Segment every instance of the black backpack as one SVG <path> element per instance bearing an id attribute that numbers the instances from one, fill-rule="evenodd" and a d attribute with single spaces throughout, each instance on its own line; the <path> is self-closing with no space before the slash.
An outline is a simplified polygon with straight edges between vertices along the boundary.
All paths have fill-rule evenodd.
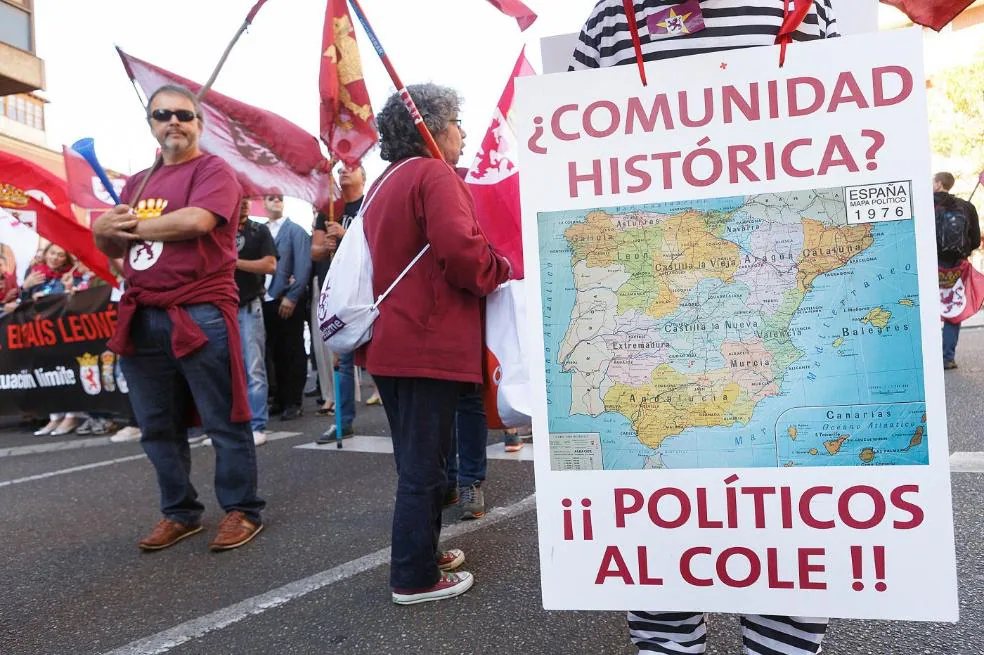
<path id="1" fill-rule="evenodd" d="M 949 194 L 939 194 L 937 202 L 935 206 L 937 243 L 938 255 L 942 257 L 963 258 L 968 256 L 974 247 L 970 243 L 969 234 L 970 217 L 965 205 Z"/>

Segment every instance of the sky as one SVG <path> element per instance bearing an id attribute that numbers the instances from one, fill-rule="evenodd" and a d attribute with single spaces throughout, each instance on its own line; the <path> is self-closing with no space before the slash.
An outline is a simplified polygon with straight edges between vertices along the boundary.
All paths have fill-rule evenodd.
<path id="1" fill-rule="evenodd" d="M 129 54 L 196 81 L 204 82 L 255 0 L 201 0 L 186 2 L 163 2 L 151 0 L 38 0 L 35 4 L 37 54 L 45 60 L 48 145 L 56 149 L 83 137 L 93 137 L 102 165 L 128 174 L 151 165 L 157 145 L 150 135 L 138 97 L 123 70 L 115 50 L 117 45 Z M 470 164 L 522 46 L 539 71 L 539 38 L 578 31 L 596 0 L 527 0 L 527 4 L 541 15 L 536 23 L 521 33 L 515 20 L 499 13 L 484 0 L 362 0 L 362 7 L 404 83 L 434 82 L 456 88 L 465 99 L 461 114 L 468 137 L 462 164 Z M 318 75 L 326 0 L 268 0 L 232 53 L 214 86 L 217 91 L 276 113 L 316 135 L 318 131 Z M 363 31 L 356 25 L 363 68 L 374 110 L 378 111 L 395 89 Z M 370 181 L 384 169 L 375 151 L 365 159 Z M 296 201 L 287 203 L 287 214 L 311 216 L 306 204 Z"/>
<path id="2" fill-rule="evenodd" d="M 35 3 L 37 52 L 45 60 L 48 146 L 57 149 L 82 137 L 94 137 L 99 158 L 106 167 L 131 174 L 151 165 L 158 144 L 151 138 L 138 97 L 124 72 L 113 45 L 134 56 L 199 82 L 205 81 L 255 0 L 196 0 L 170 3 L 151 0 L 39 0 Z M 539 39 L 578 31 L 597 0 L 525 0 L 541 17 L 527 32 L 520 32 L 515 20 L 499 13 L 485 0 L 362 0 L 362 5 L 402 79 L 408 84 L 431 81 L 456 88 L 464 98 L 462 116 L 468 136 L 462 165 L 470 164 L 489 124 L 492 112 L 520 50 L 526 45 L 528 58 L 540 69 Z M 318 73 L 326 0 L 269 0 L 232 52 L 215 85 L 217 91 L 279 114 L 314 134 L 318 134 Z M 366 81 L 375 111 L 395 89 L 364 33 L 355 20 Z M 931 71 L 979 46 L 971 29 L 963 39 L 944 35 L 927 35 L 927 63 Z M 837 6 L 841 24 L 858 19 L 847 14 L 880 11 L 884 22 L 891 10 L 873 0 L 853 0 Z M 374 151 L 365 160 L 370 182 L 383 170 L 384 164 Z M 287 199 L 287 213 L 299 219 L 311 216 L 307 204 Z"/>

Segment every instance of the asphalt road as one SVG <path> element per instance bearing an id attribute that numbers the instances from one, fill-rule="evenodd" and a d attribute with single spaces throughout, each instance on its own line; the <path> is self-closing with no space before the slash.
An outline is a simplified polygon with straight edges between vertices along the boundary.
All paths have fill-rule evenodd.
<path id="1" fill-rule="evenodd" d="M 211 449 L 197 446 L 193 452 L 194 478 L 207 508 L 204 532 L 160 553 L 140 554 L 135 543 L 158 519 L 154 475 L 138 444 L 109 444 L 107 439 L 37 438 L 16 425 L 0 430 L 0 655 L 160 654 L 465 654 L 632 654 L 622 613 L 545 612 L 540 605 L 533 470 L 530 461 L 490 460 L 485 498 L 494 510 L 478 522 L 458 523 L 454 509 L 446 513 L 446 543 L 466 550 L 466 569 L 476 574 L 476 588 L 457 600 L 398 608 L 389 601 L 386 556 L 396 475 L 391 454 L 305 449 L 326 426 L 309 400 L 307 415 L 295 422 L 272 421 L 276 438 L 259 450 L 261 494 L 268 500 L 265 531 L 254 542 L 237 551 L 212 555 L 206 546 L 222 514 L 213 499 Z M 824 650 L 824 655 L 964 655 L 984 653 L 982 508 L 984 504 L 984 473 L 953 473 L 962 620 L 956 624 L 833 621 Z M 961 369 L 946 373 L 952 451 L 983 452 L 984 329 L 964 330 L 958 354 Z M 710 618 L 709 654 L 740 654 L 736 617 L 715 615 Z M 386 436 L 387 430 L 382 409 L 359 406 L 356 434 Z"/>

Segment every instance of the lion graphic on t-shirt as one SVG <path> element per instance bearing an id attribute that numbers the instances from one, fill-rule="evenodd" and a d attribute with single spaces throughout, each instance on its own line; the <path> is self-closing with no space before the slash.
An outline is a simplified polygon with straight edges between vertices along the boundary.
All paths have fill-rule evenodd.
<path id="1" fill-rule="evenodd" d="M 131 267 L 136 270 L 146 270 L 153 266 L 159 260 L 164 248 L 164 242 L 141 240 L 132 242 L 129 249 L 128 258 Z M 149 198 L 139 201 L 133 208 L 133 214 L 140 220 L 148 220 L 160 217 L 168 206 L 168 200 L 160 198 Z"/>

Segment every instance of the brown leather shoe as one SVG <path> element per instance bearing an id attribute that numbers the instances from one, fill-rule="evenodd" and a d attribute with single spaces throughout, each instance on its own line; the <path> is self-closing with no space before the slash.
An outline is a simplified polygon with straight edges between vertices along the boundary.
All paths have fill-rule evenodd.
<path id="1" fill-rule="evenodd" d="M 220 523 L 216 536 L 209 546 L 212 551 L 221 551 L 234 549 L 243 545 L 250 541 L 263 529 L 263 525 L 250 520 L 242 511 L 230 511 Z"/>
<path id="2" fill-rule="evenodd" d="M 196 534 L 202 530 L 202 524 L 188 526 L 165 518 L 160 521 L 151 532 L 137 544 L 140 549 L 146 551 L 154 551 L 164 549 L 173 545 L 185 538 Z"/>

